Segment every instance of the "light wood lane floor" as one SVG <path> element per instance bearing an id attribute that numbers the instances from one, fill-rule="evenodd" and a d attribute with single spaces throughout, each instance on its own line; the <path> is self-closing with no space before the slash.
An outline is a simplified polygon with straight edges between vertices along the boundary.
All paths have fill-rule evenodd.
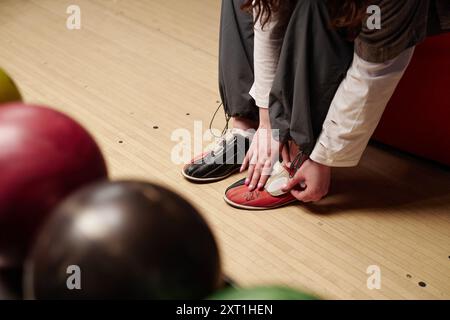
<path id="1" fill-rule="evenodd" d="M 105 152 L 113 178 L 139 178 L 166 184 L 192 201 L 203 213 L 215 231 L 222 253 L 225 271 L 242 285 L 284 284 L 312 291 L 325 298 L 390 299 L 415 299 L 450 299 L 450 170 L 406 156 L 369 146 L 359 168 L 335 170 L 332 195 L 318 205 L 299 205 L 273 211 L 253 213 L 231 209 L 222 200 L 223 190 L 239 176 L 211 185 L 193 185 L 180 178 L 181 166 L 171 163 L 171 152 L 176 143 L 170 136 L 178 127 L 194 131 L 194 121 L 202 121 L 205 131 L 218 101 L 217 74 L 218 29 L 220 8 L 220 0 L 1 0 L 0 5 L 0 66 L 8 70 L 18 83 L 27 101 L 50 105 L 73 116 L 92 132 Z M 78 4 L 82 11 L 82 30 L 71 31 L 66 28 L 66 8 L 72 4 Z M 373 265 L 381 267 L 381 290 L 367 289 L 367 268 Z M 220 112 L 215 127 L 221 128 L 224 123 Z"/>

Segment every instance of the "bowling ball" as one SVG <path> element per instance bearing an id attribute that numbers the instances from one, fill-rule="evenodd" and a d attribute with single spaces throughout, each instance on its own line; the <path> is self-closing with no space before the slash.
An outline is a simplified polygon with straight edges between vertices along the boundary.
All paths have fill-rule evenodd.
<path id="1" fill-rule="evenodd" d="M 20 93 L 17 87 L 13 81 L 4 70 L 0 69 L 0 104 L 7 102 L 20 101 L 22 100 Z"/>
<path id="2" fill-rule="evenodd" d="M 213 235 L 206 222 L 193 206 L 176 194 L 162 187 L 148 183 L 136 181 L 101 182 L 89 186 L 69 197 L 57 208 L 41 233 L 25 267 L 24 286 L 26 298 L 47 300 L 62 299 L 137 299 L 141 300 L 174 299 L 199 299 L 207 297 L 222 285 L 219 252 Z"/>
<path id="3" fill-rule="evenodd" d="M 19 103 L 13 103 L 0 106 L 0 268 L 22 266 L 25 257 L 36 234 L 50 212 L 67 195 L 84 185 L 93 181 L 106 178 L 107 172 L 104 160 L 98 147 L 90 135 L 78 124 L 68 117 L 58 112 L 45 107 L 30 106 Z"/>
<path id="4" fill-rule="evenodd" d="M 232 288 L 226 289 L 217 293 L 210 297 L 211 300 L 318 300 L 317 298 L 309 294 L 304 293 L 290 288 L 279 286 L 264 286 L 266 287 L 242 288 Z"/>

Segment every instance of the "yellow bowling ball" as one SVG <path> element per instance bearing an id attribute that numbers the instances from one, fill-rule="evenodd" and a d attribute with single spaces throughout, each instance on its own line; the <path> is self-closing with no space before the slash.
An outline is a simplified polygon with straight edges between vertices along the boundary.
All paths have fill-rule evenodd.
<path id="1" fill-rule="evenodd" d="M 17 87 L 13 81 L 4 70 L 0 69 L 0 104 L 8 102 L 13 102 L 20 101 L 22 100 L 21 95 Z"/>

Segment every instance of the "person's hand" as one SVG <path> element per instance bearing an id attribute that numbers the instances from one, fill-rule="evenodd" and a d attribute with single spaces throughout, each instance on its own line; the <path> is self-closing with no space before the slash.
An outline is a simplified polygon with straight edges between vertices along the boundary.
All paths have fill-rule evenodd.
<path id="1" fill-rule="evenodd" d="M 290 179 L 287 185 L 283 187 L 282 191 L 286 192 L 290 191 L 294 197 L 303 202 L 316 202 L 320 200 L 328 194 L 330 185 L 331 175 L 331 168 L 308 159 L 304 163 L 296 173 L 294 177 Z M 304 188 L 302 190 L 299 186 L 303 184 Z"/>
<path id="2" fill-rule="evenodd" d="M 271 173 L 273 165 L 277 161 L 280 150 L 280 143 L 273 138 L 272 131 L 269 118 L 268 109 L 264 109 L 260 108 L 260 125 L 254 136 L 253 140 L 244 160 L 240 171 L 243 172 L 248 166 L 248 172 L 245 184 L 249 187 L 249 191 L 253 191 L 256 189 L 262 189 L 265 185 Z"/>

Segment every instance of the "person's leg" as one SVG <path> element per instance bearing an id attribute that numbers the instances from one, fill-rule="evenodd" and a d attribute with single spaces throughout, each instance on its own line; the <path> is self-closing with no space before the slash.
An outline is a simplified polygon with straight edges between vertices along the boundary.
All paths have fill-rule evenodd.
<path id="1" fill-rule="evenodd" d="M 220 94 L 227 116 L 233 118 L 233 127 L 245 130 L 257 126 L 259 118 L 258 110 L 253 99 L 249 93 L 254 81 L 253 49 L 254 43 L 253 18 L 251 14 L 242 11 L 240 8 L 244 0 L 223 0 L 222 3 L 219 46 L 219 84 Z"/>
<path id="2" fill-rule="evenodd" d="M 344 39 L 335 31 L 331 29 L 325 0 L 297 0 L 287 25 L 276 75 L 270 97 L 269 110 L 272 128 L 279 130 L 279 139 L 283 142 L 291 140 L 296 143 L 291 145 L 293 151 L 298 145 L 307 156 L 311 152 L 320 133 L 333 98 L 352 61 L 353 55 L 353 43 Z M 276 163 L 264 189 L 253 192 L 249 192 L 242 179 L 228 188 L 224 198 L 227 203 L 238 208 L 250 210 L 272 209 L 298 201 L 293 195 L 282 191 L 282 186 L 288 182 L 293 170 L 289 170 L 284 166 Z M 293 167 L 300 165 L 304 158 L 299 154 L 293 157 Z"/>
<path id="3" fill-rule="evenodd" d="M 259 121 L 259 111 L 249 93 L 254 80 L 253 61 L 253 50 L 254 36 L 252 15 L 244 12 L 240 8 L 244 0 L 222 0 L 220 36 L 219 69 L 219 88 L 228 122 L 232 118 L 233 130 L 224 135 L 223 139 L 213 145 L 209 151 L 193 159 L 191 163 L 185 166 L 182 171 L 183 176 L 192 181 L 199 182 L 211 182 L 221 180 L 238 171 L 248 150 L 253 133 L 247 129 L 256 129 Z"/>
<path id="4" fill-rule="evenodd" d="M 286 30 L 284 41 L 280 55 L 279 63 L 270 98 L 270 114 L 272 127 L 279 130 L 280 140 L 285 141 L 292 138 L 306 155 L 311 152 L 320 133 L 333 98 L 353 59 L 353 42 L 347 40 L 335 30 L 331 29 L 328 12 L 325 0 L 299 0 L 293 12 Z"/>

